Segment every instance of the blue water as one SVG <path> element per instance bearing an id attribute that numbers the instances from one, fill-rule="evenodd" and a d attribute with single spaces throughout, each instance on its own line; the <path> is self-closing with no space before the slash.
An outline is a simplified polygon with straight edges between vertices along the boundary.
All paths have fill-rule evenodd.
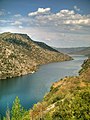
<path id="1" fill-rule="evenodd" d="M 74 60 L 70 61 L 69 61 L 54 63 L 49 64 L 40 66 L 39 70 L 33 74 L 31 76 L 30 74 L 23 76 L 10 79 L 2 80 L 0 80 L 0 114 L 3 115 L 4 115 L 7 107 L 7 105 L 11 108 L 13 100 L 14 100 L 17 95 L 20 99 L 22 106 L 26 108 L 27 109 L 33 106 L 33 104 L 37 103 L 37 102 L 42 100 L 43 96 L 50 90 L 50 85 L 51 87 L 52 83 L 66 76 L 69 76 L 78 75 L 78 71 L 80 70 L 81 66 L 81 65 L 86 58 L 85 56 L 79 55 L 73 55 Z"/>

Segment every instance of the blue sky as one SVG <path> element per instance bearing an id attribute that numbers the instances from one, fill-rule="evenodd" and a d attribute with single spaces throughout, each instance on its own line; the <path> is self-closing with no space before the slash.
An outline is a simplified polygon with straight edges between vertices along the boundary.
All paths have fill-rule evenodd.
<path id="1" fill-rule="evenodd" d="M 73 47 L 86 46 L 90 46 L 90 0 L 0 0 L 0 33 L 5 32 L 10 32 L 25 33 L 32 37 L 31 38 L 35 40 L 42 41 L 52 46 L 59 47 Z"/>

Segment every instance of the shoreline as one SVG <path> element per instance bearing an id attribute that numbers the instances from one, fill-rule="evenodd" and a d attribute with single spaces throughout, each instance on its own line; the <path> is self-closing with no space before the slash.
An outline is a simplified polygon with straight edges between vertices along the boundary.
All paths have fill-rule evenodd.
<path id="1" fill-rule="evenodd" d="M 43 65 L 46 65 L 52 63 L 64 62 L 69 61 L 74 60 L 73 57 L 70 56 L 70 60 L 69 59 L 62 61 L 55 61 L 57 62 L 53 61 L 55 62 L 50 62 L 44 63 L 40 65 L 36 65 L 35 68 L 35 70 L 25 73 L 21 74 L 16 75 L 18 76 L 14 76 L 4 77 L 0 78 L 0 80 L 3 80 L 10 79 L 18 77 L 23 76 L 30 74 L 34 74 L 37 70 L 38 72 L 39 67 Z"/>

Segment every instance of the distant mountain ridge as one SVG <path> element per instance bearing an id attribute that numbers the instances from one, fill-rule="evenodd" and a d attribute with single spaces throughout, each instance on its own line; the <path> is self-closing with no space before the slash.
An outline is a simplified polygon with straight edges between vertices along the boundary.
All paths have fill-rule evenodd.
<path id="1" fill-rule="evenodd" d="M 71 54 L 78 54 L 83 55 L 90 56 L 90 47 L 77 47 L 75 48 L 55 48 L 56 50 L 64 53 Z"/>
<path id="2" fill-rule="evenodd" d="M 77 52 L 71 53 L 74 54 L 78 54 L 85 55 L 89 57 L 90 57 L 90 47 L 87 47 Z"/>
<path id="3" fill-rule="evenodd" d="M 61 53 L 56 50 L 55 50 L 44 43 L 40 42 L 33 41 L 27 34 L 22 34 L 6 32 L 7 33 L 4 33 L 0 34 L 0 52 L 1 50 L 0 57 L 0 64 L 1 62 L 0 71 L 0 79 L 3 79 L 10 78 L 27 74 L 36 71 L 38 65 L 40 65 L 53 62 L 57 62 L 69 60 L 73 59 L 69 56 L 65 54 Z"/>

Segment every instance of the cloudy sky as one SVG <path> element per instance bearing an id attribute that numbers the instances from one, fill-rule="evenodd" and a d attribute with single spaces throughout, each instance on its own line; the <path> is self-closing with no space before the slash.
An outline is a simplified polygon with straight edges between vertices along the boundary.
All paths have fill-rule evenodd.
<path id="1" fill-rule="evenodd" d="M 90 46 L 90 0 L 0 0 L 0 33 L 4 32 L 8 32 L 25 33 L 29 35 L 33 40 L 41 41 L 46 43 L 52 46 L 59 47 L 73 47 Z"/>

